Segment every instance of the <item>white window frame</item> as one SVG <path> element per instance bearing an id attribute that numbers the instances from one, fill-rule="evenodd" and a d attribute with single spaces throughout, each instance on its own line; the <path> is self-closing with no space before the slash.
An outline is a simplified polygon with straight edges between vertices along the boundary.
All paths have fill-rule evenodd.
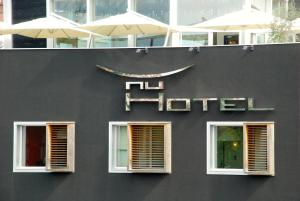
<path id="1" fill-rule="evenodd" d="M 154 121 L 110 121 L 109 124 L 109 155 L 108 160 L 109 158 L 108 165 L 109 163 L 108 172 L 111 173 L 135 173 L 128 170 L 128 166 L 124 167 L 116 167 L 116 139 L 116 135 L 117 133 L 113 131 L 113 127 L 116 126 L 124 126 L 128 127 L 128 124 L 132 123 L 137 124 L 171 124 L 171 122 L 162 121 L 158 122 Z M 129 153 L 129 148 L 128 151 Z"/>
<path id="2" fill-rule="evenodd" d="M 74 128 L 73 129 L 68 144 L 70 151 L 70 155 L 68 155 L 69 159 L 73 161 L 68 161 L 68 165 L 72 165 L 73 170 L 59 170 L 51 168 L 47 168 L 47 160 L 49 163 L 49 158 L 47 152 L 49 143 L 47 127 L 50 123 L 51 125 L 58 124 L 74 124 L 73 127 L 74 127 L 75 126 L 75 122 L 69 121 L 45 121 L 27 122 L 25 121 L 19 122 L 15 121 L 13 127 L 14 127 L 13 140 L 13 172 L 22 172 L 39 173 L 62 172 L 74 172 L 74 150 L 75 152 L 74 136 L 75 132 Z M 24 128 L 27 126 L 44 126 L 46 131 L 45 134 L 46 139 L 45 156 L 45 166 L 24 166 L 24 161 L 26 152 L 25 147 L 26 149 L 26 137 L 25 139 L 26 134 L 26 130 Z"/>
<path id="3" fill-rule="evenodd" d="M 220 126 L 232 126 L 241 127 L 243 128 L 243 125 L 248 123 L 255 124 L 255 123 L 260 124 L 274 124 L 274 122 L 267 122 L 263 121 L 259 122 L 237 121 L 210 121 L 208 122 L 207 123 L 207 174 L 212 175 L 248 175 L 245 171 L 245 167 L 242 168 L 244 169 L 237 169 L 215 168 L 216 154 L 216 142 L 215 144 L 216 134 L 215 127 Z M 245 142 L 245 134 L 243 129 L 243 141 Z M 245 150 L 245 144 L 243 144 L 243 153 Z"/>
<path id="4" fill-rule="evenodd" d="M 48 122 L 14 122 L 14 138 L 13 157 L 13 172 L 49 172 L 51 171 L 47 171 L 46 166 L 37 167 L 31 166 L 33 167 L 28 167 L 21 165 L 24 159 L 25 149 L 24 151 L 24 146 L 25 140 L 24 142 L 25 134 L 23 130 L 21 129 L 27 126 L 45 126 L 46 129 L 46 123 Z"/>
<path id="5" fill-rule="evenodd" d="M 116 138 L 117 133 L 113 130 L 115 126 L 125 126 L 127 127 L 128 122 L 109 122 L 109 172 L 112 173 L 131 173 L 128 169 L 127 167 L 117 167 L 116 164 L 116 145 L 117 141 L 115 140 Z"/>
<path id="6" fill-rule="evenodd" d="M 207 174 L 211 174 L 230 175 L 246 175 L 244 171 L 244 169 L 232 169 L 220 168 L 216 168 L 215 162 L 216 160 L 216 134 L 215 128 L 218 126 L 227 126 L 242 127 L 243 129 L 243 123 L 245 122 L 207 122 Z"/>

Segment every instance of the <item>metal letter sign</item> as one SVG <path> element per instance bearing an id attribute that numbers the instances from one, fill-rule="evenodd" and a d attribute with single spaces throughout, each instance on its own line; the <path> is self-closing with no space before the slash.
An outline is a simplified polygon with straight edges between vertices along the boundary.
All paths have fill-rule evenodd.
<path id="1" fill-rule="evenodd" d="M 235 98 L 221 97 L 223 98 L 209 97 L 197 97 L 193 98 L 166 98 L 166 111 L 177 112 L 186 112 L 191 111 L 192 106 L 191 102 L 202 102 L 202 111 L 207 112 L 208 110 L 208 102 L 214 103 L 219 101 L 219 108 L 221 112 L 232 112 L 255 111 L 273 111 L 275 108 L 256 108 L 254 105 L 254 98 L 247 98 L 243 97 Z M 133 81 L 127 82 L 125 88 L 127 92 L 125 94 L 125 111 L 131 111 L 132 103 L 158 103 L 158 111 L 164 111 L 164 93 L 160 92 L 157 93 L 157 98 L 147 98 L 149 97 L 137 98 L 133 97 L 128 91 L 131 90 L 131 86 L 135 85 L 139 87 L 140 90 L 147 91 L 160 91 L 164 90 L 164 81 L 159 81 L 156 86 L 150 86 L 149 82 L 139 81 Z M 122 77 L 127 77 L 131 78 L 144 79 L 159 78 L 168 76 L 179 73 L 186 70 L 191 68 L 193 65 L 186 66 L 172 71 L 162 73 L 146 74 L 140 74 L 128 73 L 115 70 L 101 65 L 97 65 L 98 68 L 106 72 Z M 179 103 L 183 104 L 183 107 L 175 107 L 175 103 Z M 243 103 L 244 107 L 237 106 L 237 103 Z"/>
<path id="2" fill-rule="evenodd" d="M 246 111 L 246 108 L 237 106 L 236 103 L 242 103 L 247 104 L 244 106 L 248 106 L 247 111 L 271 111 L 275 108 L 254 108 L 254 99 L 252 98 L 213 98 L 209 98 L 205 97 L 203 98 L 166 98 L 166 111 L 175 112 L 186 112 L 191 111 L 191 100 L 194 102 L 202 102 L 202 111 L 208 111 L 208 102 L 214 102 L 219 101 L 219 107 L 221 112 L 239 112 Z M 132 103 L 158 103 L 158 111 L 164 111 L 164 93 L 160 92 L 158 94 L 158 98 L 132 98 L 130 93 L 127 92 L 125 95 L 125 105 L 126 111 L 130 111 Z M 138 85 L 140 90 L 164 90 L 164 85 L 163 81 L 159 81 L 156 86 L 150 86 L 148 82 L 136 81 L 138 82 L 126 82 L 126 90 L 131 90 L 131 85 Z M 175 103 L 183 103 L 184 106 L 180 108 L 175 108 Z"/>
<path id="3" fill-rule="evenodd" d="M 131 93 L 126 93 L 125 98 L 125 105 L 126 111 L 130 111 L 131 109 L 131 103 L 134 102 L 156 102 L 158 103 L 158 111 L 163 111 L 163 107 L 164 103 L 163 104 L 164 98 L 164 94 L 162 93 L 158 93 L 158 98 L 133 98 L 131 97 Z M 131 85 L 139 85 L 140 90 L 162 90 L 164 89 L 164 85 L 162 81 L 160 81 L 159 83 L 158 81 L 158 86 L 154 87 L 153 86 L 151 87 L 149 86 L 149 82 L 145 82 L 145 85 L 144 82 L 126 82 L 126 90 L 130 90 L 131 89 Z"/>

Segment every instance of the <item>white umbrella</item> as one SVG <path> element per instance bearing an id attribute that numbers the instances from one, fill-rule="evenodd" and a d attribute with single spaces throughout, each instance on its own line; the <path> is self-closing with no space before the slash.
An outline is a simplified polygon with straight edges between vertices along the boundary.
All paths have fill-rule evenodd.
<path id="1" fill-rule="evenodd" d="M 300 18 L 298 18 L 292 21 L 292 28 L 290 28 L 294 31 L 299 31 L 300 29 Z"/>
<path id="2" fill-rule="evenodd" d="M 4 30 L 8 28 L 9 25 L 3 22 L 0 22 L 0 35 L 6 34 L 4 32 Z"/>
<path id="3" fill-rule="evenodd" d="M 61 19 L 60 19 L 56 17 L 50 16 L 48 17 L 35 19 L 30 21 L 20 23 L 12 25 L 6 26 L 5 27 L 1 29 L 0 33 L 5 34 L 17 34 L 29 37 L 36 38 L 69 38 L 86 37 L 90 36 L 91 32 L 77 28 L 76 25 Z"/>
<path id="4" fill-rule="evenodd" d="M 135 35 L 141 35 L 162 34 L 166 34 L 168 31 L 168 25 L 161 22 L 153 19 L 132 11 L 125 12 L 127 13 L 117 15 L 102 19 L 89 23 L 79 26 L 80 28 L 94 32 L 102 35 L 109 36 Z"/>
<path id="5" fill-rule="evenodd" d="M 230 30 L 251 29 L 264 29 L 269 28 L 271 24 L 274 20 L 274 17 L 270 15 L 266 15 L 265 13 L 259 11 L 253 10 L 243 10 L 239 11 L 228 14 L 194 25 L 193 26 L 193 27 L 204 28 L 208 28 L 221 30 L 226 31 Z"/>

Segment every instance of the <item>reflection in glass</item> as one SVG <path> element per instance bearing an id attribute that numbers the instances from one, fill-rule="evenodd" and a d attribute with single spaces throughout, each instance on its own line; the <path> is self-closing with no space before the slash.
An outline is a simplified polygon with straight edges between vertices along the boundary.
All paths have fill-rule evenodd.
<path id="1" fill-rule="evenodd" d="M 94 48 L 109 47 L 127 47 L 128 45 L 128 38 L 126 37 L 95 37 L 93 41 L 93 46 Z"/>
<path id="2" fill-rule="evenodd" d="M 118 132 L 117 139 L 116 162 L 116 166 L 119 167 L 126 167 L 128 163 L 128 147 L 127 130 L 127 126 L 119 126 L 119 130 Z"/>
<path id="3" fill-rule="evenodd" d="M 137 36 L 136 42 L 136 46 L 139 47 L 148 47 L 159 46 L 163 46 L 165 41 L 165 35 L 156 35 L 152 36 Z"/>
<path id="4" fill-rule="evenodd" d="M 52 0 L 54 1 L 53 5 L 54 9 L 54 13 L 55 13 L 69 19 L 74 21 L 78 23 L 85 23 L 86 21 L 86 0 Z"/>
<path id="5" fill-rule="evenodd" d="M 182 38 L 181 45 L 184 46 L 193 46 L 208 45 L 208 34 L 206 33 L 182 33 Z"/>
<path id="6" fill-rule="evenodd" d="M 225 126 L 218 126 L 217 129 L 217 168 L 238 169 L 242 169 L 243 167 L 243 128 L 241 127 Z"/>
<path id="7" fill-rule="evenodd" d="M 300 33 L 296 34 L 296 40 L 295 38 L 296 42 L 300 42 L 300 34 L 298 34 Z"/>
<path id="8" fill-rule="evenodd" d="M 94 19 L 96 20 L 119 14 L 125 13 L 127 9 L 127 0 L 94 0 Z"/>
<path id="9" fill-rule="evenodd" d="M 147 16 L 165 23 L 168 24 L 169 22 L 169 16 L 170 0 L 136 0 L 136 11 L 142 14 L 143 15 Z"/>
<path id="10" fill-rule="evenodd" d="M 266 12 L 267 8 L 267 1 L 265 0 L 252 0 L 251 5 L 252 3 L 251 7 L 262 12 Z"/>
<path id="11" fill-rule="evenodd" d="M 71 38 L 73 39 L 67 38 L 58 38 L 57 40 L 56 38 L 55 48 L 86 48 L 87 46 L 87 40 L 82 39 L 78 38 Z"/>
<path id="12" fill-rule="evenodd" d="M 214 0 L 213 4 L 212 1 L 204 0 L 178 0 L 178 24 L 181 25 L 189 25 L 202 22 L 203 21 L 224 15 L 232 12 L 241 10 L 246 0 Z"/>

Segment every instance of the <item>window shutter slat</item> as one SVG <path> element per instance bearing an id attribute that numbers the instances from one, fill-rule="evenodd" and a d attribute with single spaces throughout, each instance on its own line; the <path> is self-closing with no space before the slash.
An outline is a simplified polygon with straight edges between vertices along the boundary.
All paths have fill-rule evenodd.
<path id="1" fill-rule="evenodd" d="M 246 123 L 244 126 L 245 140 L 245 153 L 244 157 L 245 161 L 245 173 L 252 175 L 274 175 L 274 134 L 273 136 L 274 124 L 257 124 L 253 123 L 253 124 Z"/>
<path id="2" fill-rule="evenodd" d="M 47 153 L 46 166 L 49 171 L 64 172 L 74 172 L 74 143 L 75 123 L 47 123 Z"/>
<path id="3" fill-rule="evenodd" d="M 167 136 L 164 123 L 159 125 L 152 124 L 147 125 L 133 124 L 128 125 L 129 141 L 129 171 L 136 172 L 167 172 L 166 163 L 166 153 L 169 145 L 166 144 Z"/>

